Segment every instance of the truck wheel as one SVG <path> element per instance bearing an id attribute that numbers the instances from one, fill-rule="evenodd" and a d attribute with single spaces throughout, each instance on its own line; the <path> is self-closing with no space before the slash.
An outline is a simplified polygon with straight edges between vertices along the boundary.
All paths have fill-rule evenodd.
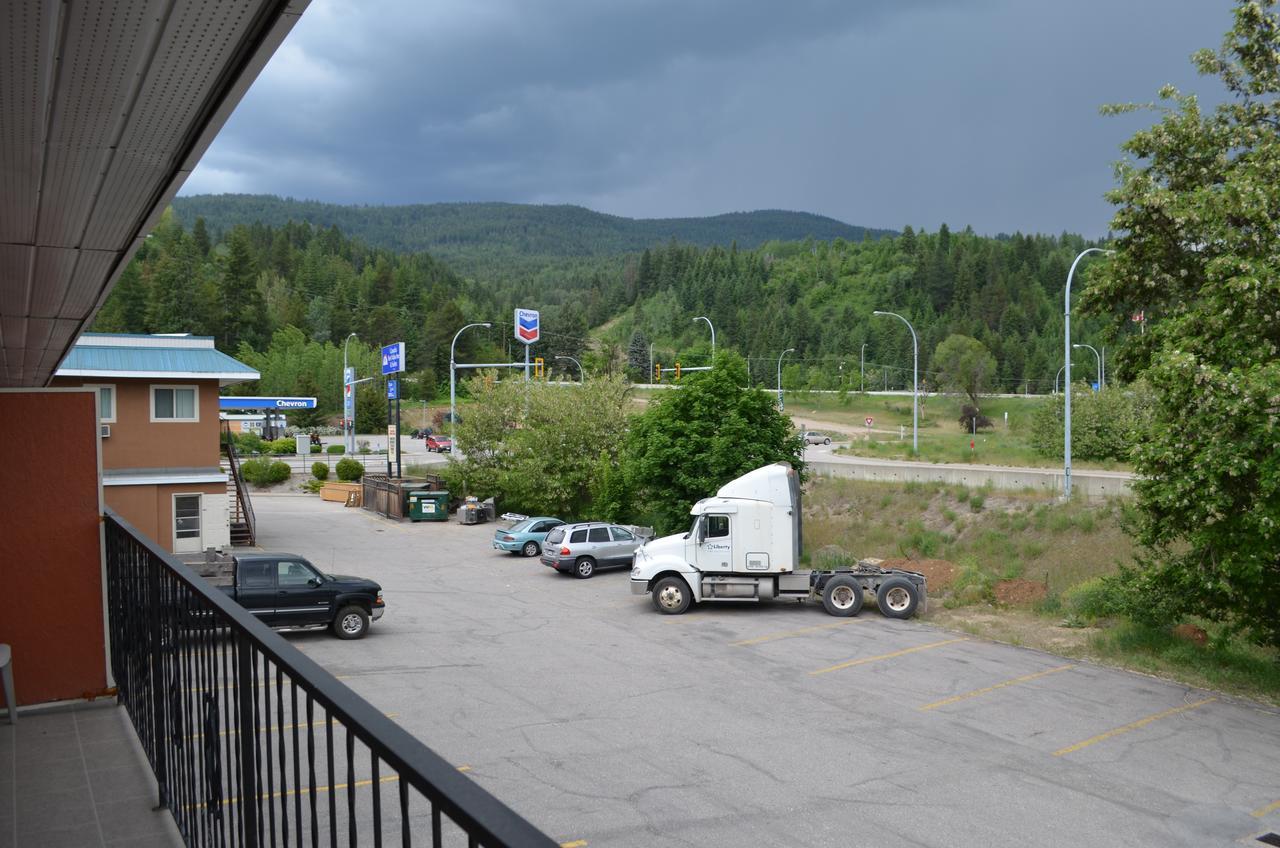
<path id="1" fill-rule="evenodd" d="M 683 614 L 690 607 L 692 600 L 691 593 L 685 581 L 678 577 L 669 576 L 659 580 L 652 590 L 652 600 L 655 607 L 660 613 L 671 615 Z"/>
<path id="2" fill-rule="evenodd" d="M 522 548 L 522 552 L 525 557 L 533 557 L 538 555 L 540 551 L 538 544 L 532 541 L 528 541 Z"/>
<path id="3" fill-rule="evenodd" d="M 919 593 L 917 587 L 910 581 L 901 577 L 892 577 L 881 584 L 877 593 L 877 604 L 881 612 L 885 617 L 898 619 L 909 619 L 915 614 L 919 601 Z"/>
<path id="4" fill-rule="evenodd" d="M 362 608 L 354 604 L 341 609 L 335 618 L 332 626 L 334 634 L 340 639 L 351 640 L 362 638 L 367 634 L 370 622 L 368 613 Z"/>
<path id="5" fill-rule="evenodd" d="M 574 575 L 578 578 L 583 579 L 587 579 L 593 576 L 596 564 L 592 558 L 588 557 L 582 557 L 575 562 L 574 571 Z"/>
<path id="6" fill-rule="evenodd" d="M 860 584 L 853 577 L 843 576 L 837 576 L 830 579 L 825 585 L 822 596 L 822 601 L 824 608 L 828 614 L 841 617 L 851 617 L 856 615 L 860 610 L 863 604 L 863 592 Z"/>

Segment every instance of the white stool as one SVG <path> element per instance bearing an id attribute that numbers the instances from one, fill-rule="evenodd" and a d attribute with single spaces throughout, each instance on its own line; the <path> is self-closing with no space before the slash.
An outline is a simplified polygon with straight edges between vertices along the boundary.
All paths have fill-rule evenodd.
<path id="1" fill-rule="evenodd" d="M 10 724 L 16 723 L 17 707 L 12 673 L 11 650 L 10 645 L 0 643 L 0 675 L 3 679 L 3 686 Z"/>

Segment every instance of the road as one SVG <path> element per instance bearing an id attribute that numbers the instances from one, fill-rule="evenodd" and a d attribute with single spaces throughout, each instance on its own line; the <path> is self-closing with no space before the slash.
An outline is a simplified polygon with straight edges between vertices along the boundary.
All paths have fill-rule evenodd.
<path id="1" fill-rule="evenodd" d="M 294 495 L 255 499 L 262 545 L 305 554 L 324 569 L 373 577 L 383 585 L 389 611 L 363 642 L 341 642 L 324 633 L 291 634 L 289 640 L 559 842 L 593 846 L 936 846 L 950 848 L 1041 845 L 1228 846 L 1266 829 L 1280 830 L 1280 711 L 1164 681 L 981 640 L 916 621 L 896 622 L 866 610 L 854 620 L 829 618 L 818 607 L 790 603 L 707 605 L 680 617 L 661 616 L 629 591 L 625 572 L 604 573 L 585 581 L 559 576 L 534 561 L 490 550 L 491 525 L 395 524 L 365 512 Z"/>

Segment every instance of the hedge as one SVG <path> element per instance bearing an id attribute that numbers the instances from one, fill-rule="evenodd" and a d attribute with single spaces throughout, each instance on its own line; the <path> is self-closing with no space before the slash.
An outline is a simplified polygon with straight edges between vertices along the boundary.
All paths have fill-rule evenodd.
<path id="1" fill-rule="evenodd" d="M 241 472 L 247 481 L 259 487 L 265 487 L 282 482 L 290 477 L 291 472 L 289 464 L 279 461 L 273 461 L 266 458 L 256 458 L 244 461 L 241 465 Z"/>

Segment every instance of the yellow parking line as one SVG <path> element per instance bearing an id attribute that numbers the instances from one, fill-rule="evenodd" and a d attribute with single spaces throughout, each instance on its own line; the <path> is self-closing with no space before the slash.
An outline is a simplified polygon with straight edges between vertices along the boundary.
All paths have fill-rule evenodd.
<path id="1" fill-rule="evenodd" d="M 1099 742 L 1104 741 L 1113 737 L 1145 726 L 1161 719 L 1192 710 L 1216 701 L 1213 696 L 1199 701 L 1166 710 L 1114 729 L 1061 749 L 1054 752 L 1053 756 L 1061 756 L 1072 753 Z"/>
<path id="2" fill-rule="evenodd" d="M 560 848 L 586 848 L 589 843 L 585 840 L 575 840 L 575 841 L 560 843 Z"/>
<path id="3" fill-rule="evenodd" d="M 324 792 L 345 790 L 349 788 L 358 788 L 371 785 L 375 782 L 371 779 L 362 779 L 350 784 L 342 783 L 331 786 L 317 786 L 315 790 L 317 794 Z M 301 788 L 269 793 L 259 793 L 259 799 L 266 800 L 297 795 L 309 795 L 311 791 L 310 787 L 301 787 Z M 379 778 L 378 783 L 384 784 L 399 780 L 398 774 Z M 195 804 L 186 805 L 185 809 L 202 809 L 206 807 L 207 802 L 199 802 Z M 238 797 L 231 797 L 222 802 L 229 805 L 240 803 L 242 799 Z"/>
<path id="4" fill-rule="evenodd" d="M 468 765 L 457 766 L 457 770 L 464 773 L 469 771 L 473 768 Z"/>
<path id="5" fill-rule="evenodd" d="M 825 668 L 809 672 L 810 677 L 865 664 L 893 658 L 916 652 L 969 640 L 963 637 L 940 641 L 880 655 L 852 660 Z"/>
<path id="6" fill-rule="evenodd" d="M 1041 678 L 1056 673 L 1071 669 L 1076 666 L 1068 664 L 1039 672 L 1019 677 L 989 686 L 951 697 L 919 707 L 920 711 L 928 711 L 952 704 L 1007 687 Z"/>
<path id="7" fill-rule="evenodd" d="M 1274 802 L 1252 812 L 1251 816 L 1258 818 L 1264 817 L 1270 813 L 1280 809 L 1280 799 Z"/>
<path id="8" fill-rule="evenodd" d="M 868 619 L 849 618 L 844 620 L 795 630 L 766 635 L 749 639 L 731 642 L 730 646 L 749 646 L 779 639 L 788 638 L 822 630 L 830 629 L 860 622 Z"/>

